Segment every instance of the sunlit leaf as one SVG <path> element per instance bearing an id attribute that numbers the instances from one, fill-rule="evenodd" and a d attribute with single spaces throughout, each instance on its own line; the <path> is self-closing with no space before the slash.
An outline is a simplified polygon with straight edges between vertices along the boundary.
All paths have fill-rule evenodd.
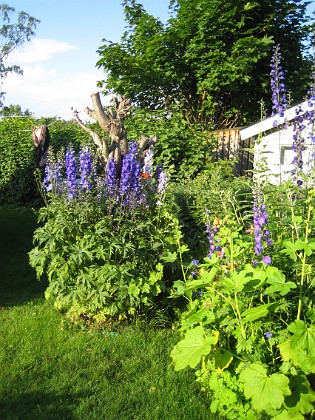
<path id="1" fill-rule="evenodd" d="M 218 333 L 214 332 L 211 336 L 206 336 L 203 327 L 197 325 L 197 327 L 188 331 L 185 336 L 173 349 L 171 353 L 175 366 L 176 371 L 183 369 L 189 366 L 193 368 L 201 361 L 202 356 L 209 354 L 211 350 L 212 346 L 216 344 L 218 340 Z"/>
<path id="2" fill-rule="evenodd" d="M 289 386 L 289 379 L 283 374 L 275 373 L 270 376 L 267 375 L 266 368 L 259 364 L 252 364 L 243 370 L 240 375 L 240 381 L 244 383 L 244 393 L 246 398 L 251 399 L 253 408 L 260 412 L 265 410 L 266 411 L 272 409 L 278 409 L 284 404 L 284 397 L 290 395 L 291 393 Z"/>

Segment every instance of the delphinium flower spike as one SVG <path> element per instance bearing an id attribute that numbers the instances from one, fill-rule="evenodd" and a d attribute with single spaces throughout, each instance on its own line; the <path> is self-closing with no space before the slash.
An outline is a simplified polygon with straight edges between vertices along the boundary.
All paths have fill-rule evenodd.
<path id="1" fill-rule="evenodd" d="M 271 78 L 270 82 L 272 94 L 272 116 L 279 114 L 280 118 L 284 116 L 284 112 L 287 107 L 287 103 L 285 83 L 284 84 L 285 79 L 284 72 L 282 68 L 281 62 L 281 58 L 280 46 L 276 45 L 273 49 L 273 53 L 270 66 L 271 68 L 270 74 Z M 278 121 L 274 124 L 277 125 Z"/>
<path id="2" fill-rule="evenodd" d="M 81 181 L 81 187 L 84 191 L 91 190 L 92 188 L 92 173 L 93 169 L 92 168 L 93 164 L 92 157 L 91 153 L 87 147 L 80 149 L 79 156 L 80 169 Z"/>
<path id="3" fill-rule="evenodd" d="M 73 148 L 69 147 L 66 152 L 65 160 L 66 170 L 67 189 L 68 193 L 67 194 L 67 198 L 70 200 L 77 196 L 77 190 L 78 192 L 77 183 L 77 178 L 76 159 L 75 152 Z"/>
<path id="4" fill-rule="evenodd" d="M 305 111 L 302 110 L 301 105 L 295 111 L 296 115 L 293 121 L 293 141 L 292 148 L 295 154 L 292 162 L 293 168 L 291 172 L 292 178 L 295 183 L 299 186 L 301 186 L 303 182 L 300 178 L 300 174 L 302 173 L 303 169 L 303 151 L 306 149 L 305 144 L 305 139 L 303 133 L 306 127 L 305 122 Z"/>
<path id="5" fill-rule="evenodd" d="M 140 197 L 140 186 L 139 182 L 140 172 L 140 164 L 137 159 L 137 154 L 138 148 L 136 142 L 131 142 L 129 152 L 123 156 L 122 163 L 122 167 L 120 180 L 119 187 L 119 194 L 121 201 L 124 206 L 129 206 L 134 207 L 137 203 Z"/>
<path id="6" fill-rule="evenodd" d="M 116 198 L 117 192 L 117 165 L 114 159 L 111 157 L 108 161 L 107 165 L 106 178 L 106 192 L 108 197 L 112 198 Z"/>
<path id="7" fill-rule="evenodd" d="M 165 171 L 161 168 L 159 168 L 158 175 L 158 181 L 157 194 L 159 198 L 158 199 L 156 203 L 158 205 L 162 205 L 164 198 L 166 189 L 167 181 L 167 176 Z"/>
<path id="8" fill-rule="evenodd" d="M 209 248 L 209 252 L 207 256 L 209 258 L 211 258 L 214 251 L 218 251 L 221 253 L 221 257 L 223 257 L 223 253 L 222 248 L 219 244 L 219 243 L 215 238 L 215 237 L 218 232 L 220 225 L 220 221 L 216 216 L 212 225 L 210 222 L 210 212 L 207 208 L 205 212 L 206 220 L 206 232 L 208 236 Z"/>
<path id="9" fill-rule="evenodd" d="M 45 175 L 43 183 L 43 187 L 47 192 L 60 193 L 62 188 L 62 162 L 58 159 L 53 159 L 51 155 L 48 155 L 48 159 L 45 166 Z"/>
<path id="10" fill-rule="evenodd" d="M 254 204 L 253 210 L 254 210 L 253 224 L 254 226 L 254 251 L 257 256 L 261 256 L 266 246 L 272 246 L 272 241 L 270 237 L 270 232 L 267 228 L 268 218 L 269 217 L 264 200 L 263 196 L 260 190 L 256 185 L 253 192 Z M 267 265 L 271 265 L 272 261 L 270 256 L 266 255 L 262 257 L 262 261 Z"/>

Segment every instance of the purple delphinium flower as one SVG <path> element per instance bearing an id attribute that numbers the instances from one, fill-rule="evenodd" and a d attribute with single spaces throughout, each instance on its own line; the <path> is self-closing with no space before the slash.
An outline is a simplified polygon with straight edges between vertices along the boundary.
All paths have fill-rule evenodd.
<path id="1" fill-rule="evenodd" d="M 267 265 L 271 265 L 272 264 L 272 260 L 270 256 L 265 256 L 262 258 L 262 262 Z"/>
<path id="2" fill-rule="evenodd" d="M 284 112 L 287 107 L 286 90 L 284 82 L 285 78 L 281 63 L 281 58 L 280 45 L 276 45 L 273 49 L 273 53 L 270 66 L 271 69 L 270 74 L 271 79 L 270 82 L 272 94 L 272 116 L 279 114 L 281 118 L 284 116 Z"/>
<path id="3" fill-rule="evenodd" d="M 59 160 L 52 162 L 50 157 L 49 156 L 45 166 L 45 177 L 43 183 L 43 188 L 48 192 L 52 191 L 53 192 L 60 192 L 62 188 L 62 164 Z"/>
<path id="4" fill-rule="evenodd" d="M 254 250 L 256 255 L 261 255 L 265 245 L 271 246 L 272 242 L 270 237 L 270 233 L 266 226 L 268 222 L 268 213 L 266 209 L 266 204 L 264 203 L 264 199 L 262 194 L 258 187 L 256 186 L 253 191 L 254 205 L 253 209 L 254 213 L 253 219 L 254 235 Z"/>
<path id="5" fill-rule="evenodd" d="M 264 336 L 268 339 L 272 338 L 273 337 L 273 333 L 269 331 L 268 331 L 264 333 Z"/>
<path id="6" fill-rule="evenodd" d="M 107 165 L 106 180 L 106 190 L 108 197 L 113 198 L 115 198 L 117 194 L 117 165 L 114 159 L 110 158 L 108 161 Z"/>
<path id="7" fill-rule="evenodd" d="M 146 152 L 146 154 L 144 158 L 144 164 L 142 170 L 143 173 L 149 175 L 151 178 L 153 174 L 153 161 L 154 153 L 152 145 Z"/>
<path id="8" fill-rule="evenodd" d="M 141 192 L 140 189 L 140 184 L 139 180 L 140 176 L 140 164 L 137 159 L 137 155 L 138 149 L 136 142 L 131 142 L 129 152 L 123 156 L 122 163 L 122 167 L 120 180 L 119 187 L 119 195 L 121 199 L 124 206 L 129 206 L 134 207 L 137 203 L 139 201 Z"/>
<path id="9" fill-rule="evenodd" d="M 303 135 L 303 131 L 306 126 L 304 120 L 305 114 L 300 105 L 300 107 L 295 110 L 296 115 L 293 121 L 293 141 L 292 148 L 295 154 L 292 162 L 293 168 L 291 172 L 292 177 L 294 182 L 296 182 L 298 186 L 302 185 L 302 181 L 298 178 L 303 169 L 303 158 L 302 154 L 305 149 L 305 139 Z"/>
<path id="10" fill-rule="evenodd" d="M 92 161 L 92 157 L 91 153 L 88 148 L 84 148 L 80 150 L 79 155 L 80 170 L 81 182 L 81 188 L 86 191 L 92 189 L 92 180 L 93 170 L 92 166 L 93 162 Z"/>
<path id="11" fill-rule="evenodd" d="M 77 196 L 77 178 L 76 159 L 75 152 L 72 147 L 69 147 L 66 152 L 65 158 L 66 172 L 67 189 L 68 193 L 67 194 L 67 198 L 70 200 Z"/>
<path id="12" fill-rule="evenodd" d="M 206 224 L 206 232 L 208 236 L 209 248 L 209 252 L 207 256 L 209 258 L 211 258 L 213 253 L 216 249 L 215 239 L 214 238 L 216 234 L 218 231 L 218 227 L 214 226 L 211 226 L 210 219 L 210 211 L 207 209 L 206 208 L 205 214 L 207 219 Z"/>
<path id="13" fill-rule="evenodd" d="M 193 259 L 191 262 L 192 265 L 198 266 L 199 264 L 199 260 Z"/>
<path id="14" fill-rule="evenodd" d="M 159 198 L 156 204 L 161 206 L 164 199 L 164 198 L 167 182 L 167 177 L 166 172 L 162 169 L 160 169 L 158 177 L 158 182 L 157 193 L 159 197 Z"/>

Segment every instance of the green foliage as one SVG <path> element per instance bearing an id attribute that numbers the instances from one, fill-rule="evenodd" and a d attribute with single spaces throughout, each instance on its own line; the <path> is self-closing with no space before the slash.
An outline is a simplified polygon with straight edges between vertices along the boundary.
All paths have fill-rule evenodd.
<path id="1" fill-rule="evenodd" d="M 242 418 L 257 419 L 263 418 L 286 419 L 293 418 L 302 419 L 313 412 L 315 397 L 312 380 L 315 370 L 314 288 L 313 274 L 314 256 L 314 242 L 310 234 L 315 225 L 314 201 L 315 189 L 300 191 L 289 183 L 282 188 L 273 190 L 275 209 L 282 200 L 285 190 L 289 201 L 293 197 L 298 203 L 297 208 L 289 206 L 282 208 L 281 218 L 292 217 L 289 225 L 274 230 L 272 256 L 277 266 L 255 261 L 257 257 L 253 252 L 253 241 L 240 219 L 235 219 L 235 213 L 226 207 L 228 212 L 213 239 L 221 246 L 196 266 L 186 265 L 186 276 L 174 283 L 172 297 L 186 299 L 187 307 L 181 318 L 182 339 L 174 348 L 171 354 L 176 371 L 189 366 L 195 368 L 197 380 L 211 398 L 211 413 L 230 419 Z M 270 205 L 270 226 L 280 224 L 278 212 Z"/>
<path id="2" fill-rule="evenodd" d="M 0 264 L 1 268 L 0 285 L 0 403 L 1 420 L 22 419 L 29 420 L 46 418 L 60 420 L 69 418 L 97 420 L 103 418 L 105 412 L 107 420 L 117 420 L 168 418 L 190 420 L 197 415 L 208 419 L 208 403 L 200 393 L 191 371 L 174 372 L 171 367 L 167 368 L 170 362 L 169 353 L 178 337 L 172 329 L 155 329 L 143 322 L 134 323 L 128 327 L 110 330 L 76 326 L 66 320 L 43 296 L 44 283 L 36 281 L 33 270 L 29 266 L 27 253 L 32 245 L 32 237 L 36 224 L 36 218 L 30 208 L 0 207 Z"/>
<path id="3" fill-rule="evenodd" d="M 251 201 L 252 197 L 249 180 L 241 177 L 236 178 L 233 174 L 233 162 L 219 160 L 218 162 L 209 163 L 206 170 L 199 173 L 195 176 L 187 176 L 173 182 L 170 186 L 176 202 L 179 207 L 179 218 L 185 242 L 194 253 L 194 255 L 206 255 L 207 249 L 205 227 L 205 210 L 208 209 L 211 215 L 223 219 L 228 213 L 232 212 L 241 224 L 249 225 L 249 218 L 252 212 L 252 205 Z"/>
<path id="4" fill-rule="evenodd" d="M 157 136 L 158 140 L 155 147 L 155 165 L 161 165 L 172 172 L 172 178 L 180 178 L 184 176 L 195 175 L 209 166 L 213 141 L 208 132 L 206 131 L 198 124 L 191 125 L 185 120 L 180 112 L 174 112 L 171 116 L 163 111 L 157 110 L 153 112 L 136 107 L 134 107 L 126 119 L 125 125 L 129 138 L 136 139 L 139 132 L 146 136 L 153 135 Z"/>
<path id="5" fill-rule="evenodd" d="M 133 316 L 140 308 L 151 307 L 159 295 L 170 287 L 161 262 L 163 256 L 171 253 L 177 247 L 178 237 L 178 222 L 172 205 L 163 204 L 164 192 L 160 191 L 153 176 L 148 178 L 141 177 L 139 172 L 133 173 L 136 168 L 135 161 L 131 164 L 131 154 L 127 154 L 123 163 L 120 182 L 116 178 L 116 186 L 109 189 L 107 175 L 97 178 L 94 187 L 86 191 L 80 189 L 79 194 L 69 196 L 70 186 L 67 172 L 67 180 L 51 181 L 52 185 L 47 196 L 47 206 L 39 210 L 39 220 L 42 225 L 34 233 L 34 247 L 30 254 L 30 264 L 36 269 L 37 277 L 47 275 L 49 285 L 45 293 L 46 299 L 52 299 L 57 308 L 65 312 L 73 319 L 87 318 L 99 322 Z M 48 168 L 54 173 L 53 159 L 51 154 Z M 129 188 L 135 194 L 132 200 L 126 195 Z M 56 167 L 61 168 L 61 160 L 56 158 Z M 73 187 L 77 186 L 76 179 Z"/>
<path id="6" fill-rule="evenodd" d="M 32 131 L 33 127 L 43 124 L 47 124 L 49 129 L 51 140 L 51 150 L 57 151 L 71 143 L 78 149 L 80 145 L 90 142 L 89 136 L 81 130 L 74 122 L 57 121 L 53 119 L 43 119 L 37 120 L 33 118 L 24 116 L 20 118 L 5 118 L 0 121 L 0 203 L 29 204 L 33 204 L 41 200 L 38 192 L 38 188 L 36 178 L 42 174 L 33 175 L 36 167 L 35 149 L 32 140 Z"/>
<path id="7" fill-rule="evenodd" d="M 259 115 L 259 102 L 262 98 L 270 109 L 269 65 L 273 44 L 280 44 L 284 59 L 283 66 L 289 72 L 286 81 L 287 89 L 293 92 L 294 101 L 301 100 L 306 93 L 311 63 L 306 51 L 311 44 L 312 22 L 306 15 L 307 1 L 298 2 L 292 0 L 249 2 L 245 0 L 230 1 L 214 0 L 210 5 L 208 0 L 200 0 L 192 2 L 181 0 L 171 2 L 171 17 L 165 25 L 144 10 L 142 5 L 134 0 L 123 1 L 126 24 L 126 30 L 118 44 L 104 39 L 104 44 L 98 50 L 100 58 L 97 64 L 106 74 L 106 80 L 100 82 L 107 92 L 111 91 L 128 96 L 143 109 L 173 111 L 174 105 L 191 124 L 198 122 L 204 127 L 216 127 L 247 124 L 257 120 Z"/>

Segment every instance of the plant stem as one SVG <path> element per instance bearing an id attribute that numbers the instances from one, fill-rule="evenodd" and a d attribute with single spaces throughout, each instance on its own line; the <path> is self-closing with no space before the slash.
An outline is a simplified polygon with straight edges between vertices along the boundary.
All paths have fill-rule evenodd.
<path id="1" fill-rule="evenodd" d="M 299 296 L 298 307 L 297 316 L 297 320 L 300 320 L 302 308 L 304 282 L 306 274 L 305 272 L 306 264 L 306 260 L 307 256 L 306 249 L 304 249 L 302 261 L 302 269 L 300 283 Z M 309 204 L 305 228 L 305 242 L 306 246 L 308 244 L 309 226 L 310 219 L 313 208 L 311 204 Z"/>

